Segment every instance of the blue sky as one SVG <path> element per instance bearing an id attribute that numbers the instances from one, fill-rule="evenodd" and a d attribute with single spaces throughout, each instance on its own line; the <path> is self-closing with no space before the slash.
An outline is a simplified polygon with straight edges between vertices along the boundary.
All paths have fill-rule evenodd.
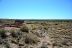
<path id="1" fill-rule="evenodd" d="M 0 0 L 0 18 L 14 19 L 72 19 L 72 0 Z"/>

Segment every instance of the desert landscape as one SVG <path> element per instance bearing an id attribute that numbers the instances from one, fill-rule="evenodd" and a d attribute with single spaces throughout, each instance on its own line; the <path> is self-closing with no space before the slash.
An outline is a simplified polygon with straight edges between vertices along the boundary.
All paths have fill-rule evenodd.
<path id="1" fill-rule="evenodd" d="M 0 19 L 0 48 L 72 48 L 72 20 L 22 20 L 8 19 Z"/>

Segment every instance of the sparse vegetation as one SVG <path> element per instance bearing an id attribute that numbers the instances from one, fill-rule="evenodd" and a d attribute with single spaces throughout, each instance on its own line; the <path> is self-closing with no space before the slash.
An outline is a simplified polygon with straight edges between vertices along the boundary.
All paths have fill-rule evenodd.
<path id="1" fill-rule="evenodd" d="M 72 21 L 70 20 L 71 21 L 67 20 L 68 21 L 64 20 L 50 20 L 46 21 L 48 20 L 42 21 L 34 21 L 36 20 L 32 21 L 23 21 L 22 19 L 21 23 L 18 19 L 17 21 L 15 20 L 10 21 L 12 20 L 7 21 L 9 20 L 7 20 L 3 21 L 5 20 L 1 20 L 0 23 L 1 27 L 3 23 L 4 26 L 1 28 L 0 26 L 0 45 L 1 47 L 4 46 L 8 48 L 15 48 L 13 47 L 18 48 L 18 47 L 23 48 L 49 48 L 51 46 L 55 48 L 55 47 L 58 48 L 71 48 L 72 46 Z M 10 29 L 12 30 L 7 30 L 3 28 L 6 27 L 10 27 L 6 29 L 12 28 Z M 23 23 L 25 24 L 22 24 Z M 5 26 L 6 25 L 8 26 Z"/>

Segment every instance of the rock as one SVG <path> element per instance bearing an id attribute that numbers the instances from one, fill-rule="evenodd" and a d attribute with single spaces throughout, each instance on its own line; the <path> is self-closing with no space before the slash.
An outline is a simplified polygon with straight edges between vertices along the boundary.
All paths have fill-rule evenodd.
<path id="1" fill-rule="evenodd" d="M 10 36 L 12 34 L 9 32 L 5 32 L 6 37 L 7 36 Z"/>

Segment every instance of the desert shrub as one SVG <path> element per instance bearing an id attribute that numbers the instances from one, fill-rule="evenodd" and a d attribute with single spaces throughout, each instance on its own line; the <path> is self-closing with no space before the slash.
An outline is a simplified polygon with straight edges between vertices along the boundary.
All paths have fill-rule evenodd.
<path id="1" fill-rule="evenodd" d="M 7 46 L 4 47 L 9 48 L 10 48 L 10 47 L 8 43 L 4 44 Z"/>
<path id="2" fill-rule="evenodd" d="M 13 37 L 17 37 L 17 35 L 15 31 L 14 30 L 10 30 L 12 38 Z"/>
<path id="3" fill-rule="evenodd" d="M 56 22 L 54 25 L 58 25 Z"/>
<path id="4" fill-rule="evenodd" d="M 27 32 L 28 34 L 29 31 L 28 27 L 24 25 L 19 29 L 23 32 Z"/>
<path id="5" fill-rule="evenodd" d="M 49 48 L 46 46 L 41 46 L 41 48 Z"/>
<path id="6" fill-rule="evenodd" d="M 32 24 L 31 26 L 32 30 L 35 30 L 38 26 L 36 24 Z"/>
<path id="7" fill-rule="evenodd" d="M 48 26 L 44 26 L 44 29 L 47 30 L 48 30 L 49 27 Z"/>
<path id="8" fill-rule="evenodd" d="M 62 45 L 70 46 L 66 43 L 68 42 L 62 42 Z"/>
<path id="9" fill-rule="evenodd" d="M 30 38 L 26 37 L 28 38 L 25 38 L 25 43 L 28 44 L 34 43 L 35 41 Z"/>
<path id="10" fill-rule="evenodd" d="M 2 38 L 6 38 L 7 37 L 5 33 L 7 31 L 3 29 L 0 29 L 0 35 Z"/>
<path id="11" fill-rule="evenodd" d="M 18 37 L 18 35 L 14 32 L 12 32 L 11 35 L 13 37 Z"/>
<path id="12" fill-rule="evenodd" d="M 25 37 L 25 43 L 28 44 L 36 44 L 37 42 L 38 41 L 32 38 L 27 37 L 26 39 Z"/>
<path id="13" fill-rule="evenodd" d="M 33 34 L 28 34 L 25 39 L 25 43 L 28 44 L 37 44 L 39 41 L 38 37 Z"/>
<path id="14" fill-rule="evenodd" d="M 18 37 L 23 35 L 20 34 L 23 34 L 19 31 L 20 32 L 15 31 L 17 32 L 14 31 L 12 33 L 11 31 L 11 36 L 15 38 L 19 38 Z"/>

